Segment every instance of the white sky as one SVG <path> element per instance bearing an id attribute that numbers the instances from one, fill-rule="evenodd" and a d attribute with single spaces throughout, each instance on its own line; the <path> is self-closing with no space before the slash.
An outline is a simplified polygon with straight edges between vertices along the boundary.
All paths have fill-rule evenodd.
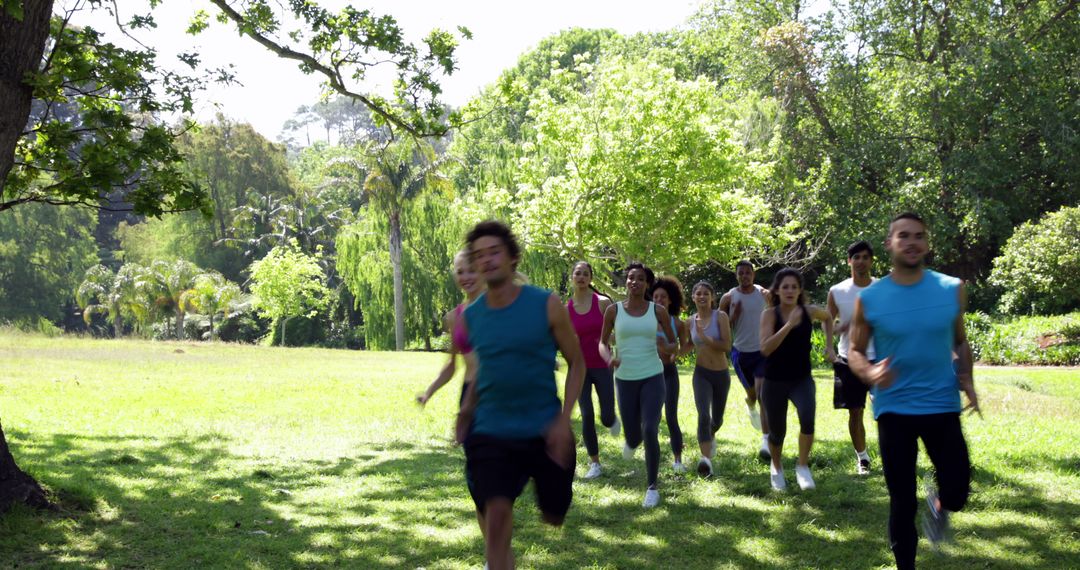
<path id="1" fill-rule="evenodd" d="M 503 70 L 515 64 L 520 55 L 551 34 L 571 27 L 611 28 L 625 34 L 643 31 L 662 31 L 680 26 L 697 8 L 701 0 L 548 0 L 544 2 L 523 2 L 511 0 L 356 0 L 346 1 L 322 0 L 322 5 L 333 8 L 350 3 L 359 8 L 370 8 L 374 13 L 392 15 L 414 41 L 436 27 L 454 31 L 459 24 L 470 29 L 474 39 L 462 43 L 457 50 L 458 71 L 443 82 L 445 104 L 460 105 L 496 79 Z M 211 88 L 196 107 L 196 120 L 209 121 L 219 111 L 236 120 L 249 122 L 268 139 L 277 140 L 282 125 L 300 107 L 320 100 L 319 76 L 302 74 L 292 61 L 281 60 L 249 38 L 240 37 L 230 26 L 214 22 L 208 30 L 195 38 L 184 33 L 191 17 L 200 7 L 215 15 L 217 10 L 202 0 L 168 0 L 153 12 L 159 28 L 150 33 L 136 34 L 142 42 L 158 49 L 161 65 L 173 60 L 176 53 L 197 48 L 206 66 L 214 67 L 232 63 L 241 86 Z M 125 46 L 126 42 L 104 11 L 82 11 L 72 20 L 78 24 L 91 25 L 106 34 L 106 39 Z M 123 22 L 136 13 L 147 13 L 146 0 L 119 0 Z M 57 11 L 76 0 L 59 0 L 56 7 Z M 387 96 L 390 90 L 373 87 Z"/>

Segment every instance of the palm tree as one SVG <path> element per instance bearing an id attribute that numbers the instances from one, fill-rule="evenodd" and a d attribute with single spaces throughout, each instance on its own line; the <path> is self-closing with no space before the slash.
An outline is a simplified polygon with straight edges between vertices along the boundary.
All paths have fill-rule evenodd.
<path id="1" fill-rule="evenodd" d="M 210 342 L 214 340 L 214 316 L 220 313 L 226 317 L 230 308 L 243 297 L 239 286 L 225 279 L 219 272 L 208 272 L 199 275 L 195 278 L 193 287 L 184 292 L 180 301 L 185 310 L 197 312 L 208 317 L 210 326 L 209 337 Z"/>
<path id="2" fill-rule="evenodd" d="M 116 275 L 104 265 L 97 265 L 92 267 L 86 272 L 84 280 L 76 291 L 76 300 L 83 313 L 83 318 L 87 326 L 91 324 L 93 315 L 102 314 L 112 322 L 115 338 L 120 338 L 122 333 L 122 319 L 121 300 L 115 288 L 116 282 Z"/>
<path id="3" fill-rule="evenodd" d="M 363 185 L 363 190 L 369 205 L 385 216 L 389 223 L 388 238 L 389 252 L 393 268 L 395 328 L 395 346 L 398 351 L 403 350 L 405 344 L 404 299 L 402 267 L 402 236 L 401 217 L 406 203 L 428 190 L 449 189 L 449 179 L 439 171 L 448 159 L 444 157 L 436 158 L 434 149 L 427 143 L 417 140 L 399 140 L 384 144 L 371 146 L 363 161 L 367 172 Z"/>
<path id="4" fill-rule="evenodd" d="M 175 318 L 174 323 L 177 339 L 184 339 L 184 324 L 186 309 L 181 301 L 185 293 L 194 286 L 196 278 L 202 271 L 194 264 L 183 259 L 170 262 L 162 261 L 155 261 L 149 269 L 148 275 L 152 282 L 149 285 L 155 298 L 154 300 L 157 307 L 163 310 L 172 312 Z"/>

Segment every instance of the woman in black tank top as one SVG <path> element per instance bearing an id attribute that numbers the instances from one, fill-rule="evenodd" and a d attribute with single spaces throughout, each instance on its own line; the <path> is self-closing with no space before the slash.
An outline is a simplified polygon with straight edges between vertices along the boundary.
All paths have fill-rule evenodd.
<path id="1" fill-rule="evenodd" d="M 815 386 L 811 373 L 810 357 L 812 320 L 820 321 L 826 336 L 825 356 L 830 362 L 836 359 L 832 349 L 832 316 L 825 308 L 806 304 L 802 276 L 796 269 L 786 268 L 776 274 L 770 291 L 772 308 L 761 314 L 761 349 L 766 358 L 765 375 L 761 398 L 770 426 L 768 438 L 771 455 L 771 468 L 770 483 L 775 490 L 784 490 L 786 486 L 782 465 L 781 451 L 786 432 L 787 405 L 790 400 L 797 410 L 800 425 L 799 450 L 796 473 L 800 488 L 807 490 L 816 487 L 808 466 L 809 453 L 813 442 L 815 407 Z"/>

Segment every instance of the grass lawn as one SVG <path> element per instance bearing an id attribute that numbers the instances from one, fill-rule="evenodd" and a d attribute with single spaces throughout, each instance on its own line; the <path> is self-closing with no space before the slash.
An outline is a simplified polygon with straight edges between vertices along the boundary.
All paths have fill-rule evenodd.
<path id="1" fill-rule="evenodd" d="M 0 567 L 37 568 L 276 568 L 337 566 L 355 568 L 479 568 L 483 563 L 482 545 L 462 476 L 463 453 L 449 443 L 459 379 L 421 410 L 411 400 L 435 376 L 444 356 L 178 343 L 43 338 L 0 332 L 0 417 L 17 461 L 57 495 L 64 513 L 39 513 L 18 509 L 0 517 Z M 793 437 L 787 444 L 788 493 L 770 491 L 766 466 L 755 457 L 759 439 L 749 426 L 739 387 L 733 386 L 712 480 L 672 473 L 666 426 L 662 425 L 661 506 L 648 512 L 640 506 L 645 486 L 644 461 L 621 458 L 621 439 L 600 433 L 605 477 L 575 484 L 575 502 L 563 529 L 542 526 L 529 492 L 517 503 L 515 548 L 521 568 L 872 568 L 892 566 L 885 536 L 888 497 L 878 468 L 871 477 L 857 478 L 846 430 L 846 412 L 831 410 L 831 375 L 821 372 L 818 378 L 817 443 L 812 457 L 818 489 L 801 493 L 793 480 Z M 953 518 L 956 542 L 935 555 L 925 540 L 919 545 L 922 568 L 1079 568 L 1080 554 L 1080 371 L 1073 369 L 980 369 L 976 373 L 986 419 L 963 420 L 974 464 L 973 492 L 967 511 Z M 695 416 L 688 369 L 683 371 L 680 420 L 687 442 L 686 462 L 696 461 Z M 877 465 L 875 426 L 868 420 L 871 453 Z M 579 447 L 579 475 L 584 472 L 585 452 Z"/>

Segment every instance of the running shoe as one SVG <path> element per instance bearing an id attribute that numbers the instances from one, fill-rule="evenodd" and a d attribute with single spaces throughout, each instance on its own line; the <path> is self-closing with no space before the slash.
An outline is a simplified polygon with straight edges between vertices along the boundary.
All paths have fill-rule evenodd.
<path id="1" fill-rule="evenodd" d="M 859 459 L 857 463 L 857 474 L 861 476 L 870 475 L 870 461 L 867 459 Z"/>
<path id="2" fill-rule="evenodd" d="M 602 472 L 600 463 L 595 462 L 591 462 L 587 472 L 584 477 L 585 480 L 594 479 L 600 477 Z"/>
<path id="3" fill-rule="evenodd" d="M 676 473 L 681 474 L 686 472 L 686 467 L 679 461 L 673 462 L 673 471 Z"/>
<path id="4" fill-rule="evenodd" d="M 609 427 L 610 434 L 613 436 L 618 436 L 620 432 L 621 427 L 621 423 L 620 418 L 616 417 L 613 424 Z"/>
<path id="5" fill-rule="evenodd" d="M 703 477 L 712 477 L 713 471 L 710 459 L 703 457 L 698 460 L 697 466 L 697 473 Z"/>
<path id="6" fill-rule="evenodd" d="M 771 460 L 771 453 L 769 449 L 768 443 L 767 436 L 763 436 L 761 446 L 758 452 L 759 458 L 765 461 Z"/>
<path id="7" fill-rule="evenodd" d="M 922 528 L 924 533 L 935 548 L 939 548 L 942 542 L 946 541 L 949 529 L 948 512 L 943 509 L 939 509 L 936 504 L 939 496 L 936 489 L 930 488 L 927 493 L 927 499 L 928 510 L 922 517 Z"/>
<path id="8" fill-rule="evenodd" d="M 631 460 L 634 458 L 636 452 L 635 448 L 631 448 L 628 444 L 624 443 L 623 452 L 622 452 L 624 459 Z"/>
<path id="9" fill-rule="evenodd" d="M 655 507 L 659 504 L 660 500 L 660 496 L 657 489 L 649 488 L 646 493 L 643 502 L 643 507 L 647 508 L 651 508 Z"/>
<path id="10" fill-rule="evenodd" d="M 770 476 L 770 482 L 772 489 L 778 491 L 782 491 L 786 490 L 786 483 L 783 470 L 779 470 L 771 473 Z"/>
<path id="11" fill-rule="evenodd" d="M 810 490 L 815 489 L 816 486 L 810 470 L 808 466 L 796 465 L 796 476 L 800 489 L 805 490 Z"/>
<path id="12" fill-rule="evenodd" d="M 749 419 L 752 426 L 755 431 L 761 431 L 760 414 L 757 409 L 755 405 L 748 404 L 748 409 Z"/>

